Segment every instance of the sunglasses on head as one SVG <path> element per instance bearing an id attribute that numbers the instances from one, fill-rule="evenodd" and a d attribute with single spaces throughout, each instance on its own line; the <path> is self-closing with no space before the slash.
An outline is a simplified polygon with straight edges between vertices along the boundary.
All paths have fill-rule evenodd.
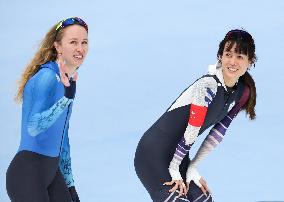
<path id="1" fill-rule="evenodd" d="M 252 36 L 247 32 L 243 30 L 241 30 L 235 29 L 237 30 L 232 30 L 227 33 L 225 37 L 226 38 L 241 38 L 243 40 L 253 40 Z"/>
<path id="2" fill-rule="evenodd" d="M 78 24 L 84 27 L 88 33 L 88 26 L 81 18 L 77 17 L 71 17 L 73 18 L 68 18 L 64 20 L 62 20 L 58 23 L 56 27 L 56 31 L 57 31 L 70 25 Z"/>

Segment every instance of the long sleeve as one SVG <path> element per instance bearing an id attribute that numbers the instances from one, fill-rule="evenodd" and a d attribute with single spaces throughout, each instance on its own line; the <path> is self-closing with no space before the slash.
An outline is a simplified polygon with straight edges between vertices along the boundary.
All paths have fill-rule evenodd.
<path id="1" fill-rule="evenodd" d="M 66 108 L 72 101 L 72 99 L 69 99 L 63 96 L 56 103 L 53 97 L 55 92 L 57 89 L 59 80 L 56 74 L 53 70 L 46 68 L 42 68 L 32 79 L 33 85 L 31 94 L 32 98 L 32 102 L 27 125 L 27 130 L 31 136 L 36 136 L 41 133 L 47 130 L 51 126 L 53 125 L 58 118 Z"/>
<path id="2" fill-rule="evenodd" d="M 64 177 L 64 179 L 68 188 L 72 186 L 74 186 L 74 181 L 72 171 L 71 163 L 70 148 L 69 139 L 68 135 L 69 123 L 66 132 L 65 137 L 62 143 L 62 147 L 60 155 L 60 161 L 59 166 L 62 173 Z"/>
<path id="3" fill-rule="evenodd" d="M 173 180 L 180 180 L 182 179 L 181 175 L 179 171 L 179 167 L 182 161 L 186 155 L 189 151 L 199 133 L 200 128 L 203 124 L 207 111 L 208 107 L 214 98 L 217 90 L 217 83 L 214 78 L 210 77 L 204 77 L 194 83 L 191 87 L 190 92 L 187 96 L 187 98 L 190 98 L 190 108 L 189 112 L 190 112 L 188 120 L 188 124 L 185 131 L 183 136 L 179 142 L 176 148 L 172 161 L 170 162 L 169 169 L 170 174 Z"/>
<path id="4" fill-rule="evenodd" d="M 244 89 L 244 91 L 240 100 L 229 112 L 226 117 L 214 126 L 210 131 L 198 150 L 195 156 L 190 163 L 187 173 L 187 176 L 191 174 L 189 173 L 196 167 L 199 162 L 203 159 L 216 147 L 220 144 L 223 139 L 228 128 L 232 121 L 237 115 L 239 111 L 240 111 L 247 101 L 249 97 L 249 88 L 246 86 Z M 187 179 L 188 182 L 191 179 Z"/>

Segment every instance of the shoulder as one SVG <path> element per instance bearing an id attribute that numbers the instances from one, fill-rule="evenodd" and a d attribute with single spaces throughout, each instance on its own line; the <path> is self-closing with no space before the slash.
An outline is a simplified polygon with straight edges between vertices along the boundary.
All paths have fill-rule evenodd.
<path id="1" fill-rule="evenodd" d="M 31 79 L 35 85 L 36 85 L 40 87 L 45 87 L 49 88 L 58 85 L 60 82 L 60 78 L 58 74 L 53 69 L 45 67 L 46 66 L 41 66 L 39 70 Z"/>
<path id="2" fill-rule="evenodd" d="M 196 87 L 194 88 L 202 89 L 206 89 L 208 88 L 216 92 L 218 87 L 218 83 L 216 79 L 215 79 L 213 75 L 205 75 L 203 76 L 196 81 L 193 85 Z"/>
<path id="3" fill-rule="evenodd" d="M 53 82 L 58 83 L 60 80 L 59 76 L 56 73 L 56 72 L 51 69 L 47 68 L 41 68 L 34 76 L 36 80 L 38 80 L 40 82 Z"/>

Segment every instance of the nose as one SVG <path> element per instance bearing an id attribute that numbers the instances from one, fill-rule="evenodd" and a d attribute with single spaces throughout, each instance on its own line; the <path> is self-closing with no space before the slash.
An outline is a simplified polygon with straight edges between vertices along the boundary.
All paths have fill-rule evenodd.
<path id="1" fill-rule="evenodd" d="M 236 66 L 236 62 L 237 58 L 234 56 L 230 58 L 229 64 L 232 66 Z"/>
<path id="2" fill-rule="evenodd" d="M 82 44 L 78 44 L 76 48 L 77 51 L 79 52 L 83 52 L 83 48 Z"/>

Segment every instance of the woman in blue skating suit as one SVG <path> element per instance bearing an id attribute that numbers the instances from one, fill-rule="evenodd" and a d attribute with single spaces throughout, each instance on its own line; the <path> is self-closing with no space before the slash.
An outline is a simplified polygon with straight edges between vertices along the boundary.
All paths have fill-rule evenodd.
<path id="1" fill-rule="evenodd" d="M 251 119 L 255 119 L 256 90 L 254 81 L 247 70 L 256 63 L 255 46 L 254 41 L 251 35 L 247 31 L 237 29 L 229 31 L 219 45 L 219 49 L 217 54 L 218 60 L 218 64 L 210 66 L 209 73 L 198 79 L 179 96 L 168 109 L 144 134 L 138 144 L 134 162 L 137 175 L 148 192 L 154 202 L 169 202 L 173 201 L 186 202 L 208 202 L 213 201 L 212 196 L 205 181 L 198 172 L 197 166 L 200 161 L 222 141 L 226 131 L 234 117 L 243 109 Z M 188 157 L 188 153 L 196 138 L 208 128 L 214 125 L 200 147 L 194 158 L 190 161 Z"/>
<path id="2" fill-rule="evenodd" d="M 71 163 L 69 139 L 68 134 L 69 122 L 76 90 L 77 71 L 78 67 L 82 64 L 88 51 L 88 26 L 83 20 L 77 17 L 73 17 L 61 21 L 51 28 L 43 40 L 39 49 L 32 60 L 23 73 L 20 83 L 17 96 L 17 100 L 22 101 L 22 116 L 21 139 L 19 148 L 8 169 L 6 175 L 6 186 L 8 194 L 12 202 L 80 202 L 79 197 L 76 191 L 72 174 Z"/>

